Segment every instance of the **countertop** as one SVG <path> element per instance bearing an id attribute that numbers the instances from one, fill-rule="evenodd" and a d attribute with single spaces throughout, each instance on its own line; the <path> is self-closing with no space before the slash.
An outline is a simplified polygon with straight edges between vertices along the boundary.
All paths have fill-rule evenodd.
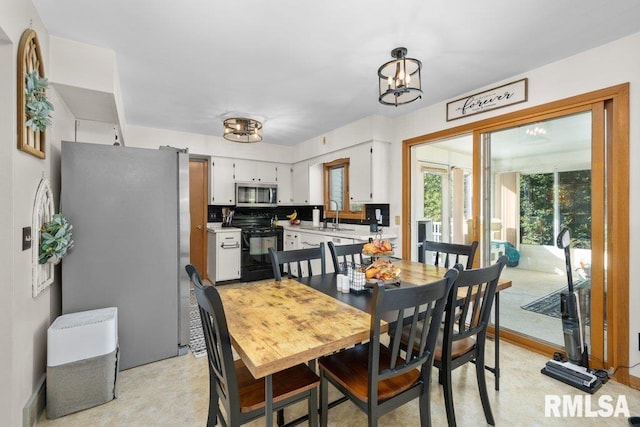
<path id="1" fill-rule="evenodd" d="M 352 224 L 342 224 L 342 226 L 351 230 L 334 230 L 330 228 L 326 229 L 318 229 L 312 228 L 310 221 L 308 224 L 304 222 L 299 225 L 292 225 L 287 222 L 280 222 L 279 226 L 282 226 L 285 231 L 291 231 L 321 235 L 326 236 L 346 238 L 363 241 L 368 241 L 369 238 L 394 239 L 398 238 L 397 229 L 387 227 L 383 227 L 381 233 L 374 233 L 369 231 L 369 226 L 356 225 Z"/>
<path id="2" fill-rule="evenodd" d="M 222 228 L 221 223 L 208 223 L 207 226 L 207 231 L 211 233 L 223 233 L 236 232 L 240 232 L 241 230 L 240 228 L 234 227 L 223 227 Z"/>

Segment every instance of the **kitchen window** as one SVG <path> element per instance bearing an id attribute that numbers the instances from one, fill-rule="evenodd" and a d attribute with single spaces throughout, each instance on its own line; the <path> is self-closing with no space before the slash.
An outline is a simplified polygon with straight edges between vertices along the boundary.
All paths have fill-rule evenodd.
<path id="1" fill-rule="evenodd" d="M 339 218 L 356 219 L 363 219 L 365 213 L 362 209 L 362 205 L 352 205 L 350 202 L 349 191 L 349 170 L 350 158 L 341 158 L 330 162 L 324 163 L 323 167 L 324 171 L 324 196 L 325 218 L 335 218 L 337 210 Z"/>

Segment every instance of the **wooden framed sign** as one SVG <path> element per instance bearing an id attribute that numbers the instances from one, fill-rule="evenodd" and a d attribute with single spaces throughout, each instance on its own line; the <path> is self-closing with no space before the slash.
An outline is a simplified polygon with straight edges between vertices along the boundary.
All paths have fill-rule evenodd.
<path id="1" fill-rule="evenodd" d="M 34 71 L 37 77 L 41 79 L 45 78 L 45 71 L 41 51 L 36 32 L 28 28 L 22 35 L 18 49 L 17 90 L 17 148 L 42 159 L 45 159 L 45 148 L 46 132 L 43 128 L 34 130 L 33 127 L 28 125 L 27 108 L 28 95 L 26 93 L 27 85 L 27 77 L 31 74 L 33 82 Z"/>
<path id="2" fill-rule="evenodd" d="M 447 103 L 447 107 L 446 120 L 449 121 L 466 117 L 515 104 L 526 102 L 528 98 L 528 79 L 525 78 L 520 80 L 481 92 Z"/>

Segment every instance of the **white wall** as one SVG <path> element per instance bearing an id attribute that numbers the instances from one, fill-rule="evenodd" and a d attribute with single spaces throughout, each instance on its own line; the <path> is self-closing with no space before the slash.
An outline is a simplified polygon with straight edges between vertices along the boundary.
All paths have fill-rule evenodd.
<path id="1" fill-rule="evenodd" d="M 270 144 L 247 144 L 228 141 L 221 137 L 158 129 L 136 126 L 128 126 L 126 145 L 130 147 L 151 148 L 168 145 L 181 148 L 189 148 L 190 153 L 196 154 L 267 161 L 281 163 L 293 163 L 294 148 L 290 147 Z"/>
<path id="2" fill-rule="evenodd" d="M 393 137 L 393 123 L 392 119 L 379 116 L 370 116 L 362 119 L 326 133 L 302 142 L 293 147 L 295 151 L 294 163 L 320 156 L 330 152 L 336 151 L 366 142 L 374 140 L 386 142 L 390 142 Z"/>
<path id="3" fill-rule="evenodd" d="M 56 53 L 50 59 L 49 67 L 51 80 L 57 83 L 109 93 L 114 93 L 117 73 L 115 52 L 111 50 L 90 45 L 59 37 L 51 37 L 52 51 Z"/>
<path id="4" fill-rule="evenodd" d="M 11 296 L 13 292 L 13 228 L 5 225 L 13 225 L 12 199 L 13 187 L 13 171 L 12 152 L 16 147 L 6 141 L 15 142 L 15 117 L 12 111 L 14 104 L 7 102 L 0 102 L 0 141 L 7 142 L 0 145 L 0 224 L 4 225 L 0 229 L 0 296 L 0 329 L 0 339 L 3 344 L 3 349 L 0 353 L 0 414 L 9 414 L 9 422 L 12 418 L 12 395 L 13 383 L 12 379 L 13 329 L 13 300 Z M 13 60 L 14 49 L 8 38 L 2 31 L 0 26 L 0 98 L 10 94 L 14 86 Z"/>
<path id="5" fill-rule="evenodd" d="M 479 88 L 472 93 L 525 77 L 529 79 L 528 102 L 504 108 L 469 118 L 446 122 L 446 102 L 431 106 L 394 120 L 394 135 L 390 162 L 391 180 L 399 185 L 401 181 L 401 163 L 402 141 L 406 139 L 500 115 L 541 104 L 624 83 L 630 82 L 630 212 L 635 213 L 640 212 L 640 115 L 640 54 L 640 33 L 633 35 L 531 71 Z M 632 237 L 640 234 L 640 223 L 637 219 L 637 214 L 630 214 L 630 278 L 637 277 L 640 272 L 640 242 Z M 634 310 L 632 302 L 630 313 L 630 350 L 630 365 L 640 362 L 637 339 L 640 328 L 640 311 Z M 390 190 L 391 216 L 401 215 L 402 192 Z M 631 280 L 629 298 L 633 302 L 640 301 L 640 282 Z M 640 377 L 640 366 L 630 371 L 633 376 Z"/>
<path id="6" fill-rule="evenodd" d="M 47 138 L 46 159 L 40 159 L 16 149 L 16 107 L 16 62 L 18 45 L 23 32 L 31 26 L 37 32 L 45 65 L 45 74 L 49 69 L 49 41 L 47 32 L 29 0 L 3 0 L 0 4 L 0 137 L 3 142 L 0 147 L 0 215 L 2 226 L 0 233 L 0 257 L 2 264 L 0 271 L 0 339 L 3 344 L 0 360 L 0 413 L 2 417 L 1 425 L 20 426 L 23 422 L 23 408 L 42 380 L 46 365 L 46 331 L 51 322 L 60 313 L 60 296 L 59 271 L 53 284 L 36 298 L 32 298 L 31 283 L 31 250 L 21 251 L 22 227 L 30 226 L 36 190 L 42 175 L 51 181 L 57 207 L 59 190 L 59 162 L 60 138 L 72 139 L 73 119 L 52 89 L 48 94 L 54 105 L 54 126 L 48 129 Z"/>

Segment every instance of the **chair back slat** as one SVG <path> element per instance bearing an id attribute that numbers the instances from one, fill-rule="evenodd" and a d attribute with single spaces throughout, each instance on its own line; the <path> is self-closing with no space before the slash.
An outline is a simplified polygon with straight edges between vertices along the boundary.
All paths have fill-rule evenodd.
<path id="1" fill-rule="evenodd" d="M 431 364 L 440 324 L 446 304 L 448 294 L 458 274 L 457 270 L 451 269 L 442 280 L 424 285 L 404 288 L 387 289 L 381 284 L 374 285 L 373 306 L 371 316 L 369 366 L 378 368 L 370 369 L 370 386 L 376 387 L 377 393 L 377 382 L 398 376 L 415 369 L 419 369 L 426 363 Z M 380 336 L 383 314 L 398 312 L 390 326 L 395 331 L 390 338 L 391 361 L 389 366 L 379 366 Z M 404 328 L 409 323 L 409 339 L 419 350 L 407 351 L 405 358 L 400 357 L 400 350 L 404 348 L 401 342 Z M 413 344 L 407 348 L 414 348 Z"/>
<path id="2" fill-rule="evenodd" d="M 465 338 L 482 334 L 486 334 L 486 329 L 488 325 L 500 274 L 507 262 L 507 257 L 501 256 L 496 263 L 485 268 L 466 270 L 461 271 L 454 285 L 448 301 L 445 317 L 444 343 L 451 343 Z"/>
<path id="3" fill-rule="evenodd" d="M 280 281 L 286 267 L 288 277 L 294 277 L 293 272 L 292 265 L 297 267 L 297 277 L 303 277 L 303 271 L 302 266 L 306 263 L 308 276 L 313 276 L 312 261 L 319 260 L 322 275 L 326 275 L 325 253 L 324 242 L 321 242 L 317 248 L 311 248 L 283 251 L 276 251 L 272 248 L 268 248 L 271 259 L 274 276 L 275 280 Z"/>
<path id="4" fill-rule="evenodd" d="M 478 245 L 477 241 L 472 242 L 470 245 L 446 243 L 442 242 L 436 242 L 425 240 L 422 244 L 423 257 L 425 264 L 427 261 L 427 252 L 435 252 L 435 256 L 434 265 L 448 268 L 459 263 L 461 256 L 466 256 L 466 263 L 465 268 L 468 269 L 472 268 L 475 255 Z M 451 263 L 451 258 L 453 258 L 455 262 Z"/>
<path id="5" fill-rule="evenodd" d="M 363 244 L 352 244 L 336 246 L 331 240 L 328 244 L 331 255 L 334 269 L 337 273 L 340 269 L 340 263 L 360 264 L 364 264 L 364 258 L 362 254 Z"/>
<path id="6" fill-rule="evenodd" d="M 230 338 L 225 315 L 220 295 L 215 287 L 210 285 L 204 286 L 197 271 L 193 266 L 189 265 L 185 268 L 190 277 L 198 305 L 207 353 L 210 377 L 210 381 L 215 381 L 218 396 L 224 407 L 227 414 L 240 414 L 239 400 L 230 396 L 237 396 L 239 392 Z"/>

